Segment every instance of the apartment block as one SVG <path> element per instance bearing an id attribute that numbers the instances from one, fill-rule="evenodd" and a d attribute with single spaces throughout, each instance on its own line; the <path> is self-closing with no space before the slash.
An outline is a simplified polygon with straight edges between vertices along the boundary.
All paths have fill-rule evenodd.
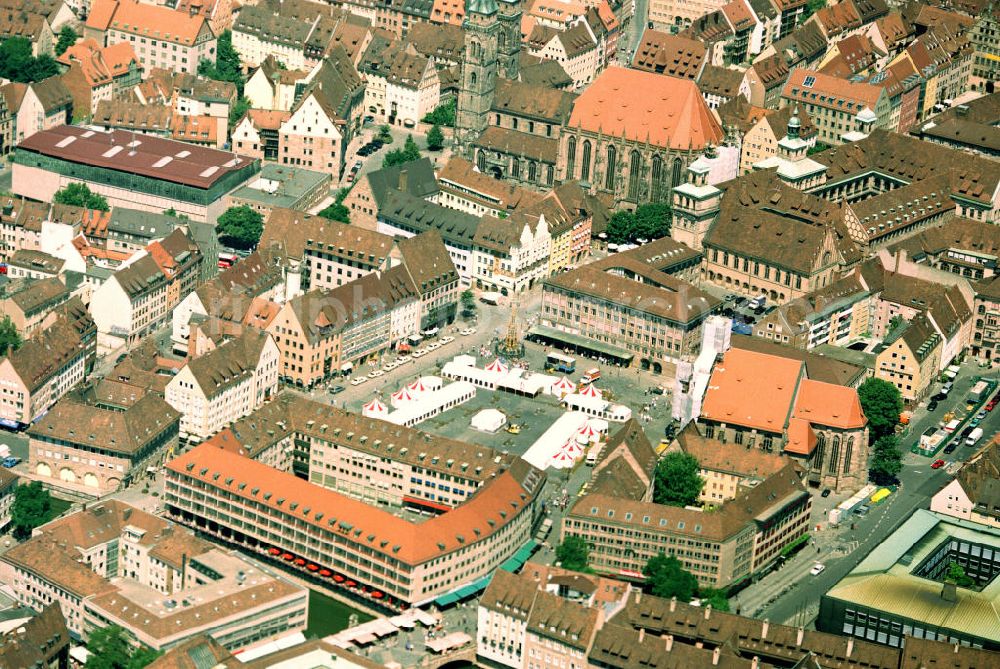
<path id="1" fill-rule="evenodd" d="M 158 396 L 149 394 L 124 406 L 114 406 L 100 402 L 88 402 L 82 397 L 70 395 L 60 400 L 29 428 L 29 467 L 38 478 L 50 486 L 88 495 L 100 496 L 113 492 L 144 476 L 147 467 L 159 465 L 167 453 L 177 447 L 180 415 Z"/>
<path id="2" fill-rule="evenodd" d="M 195 12 L 178 10 L 162 5 L 149 4 L 131 0 L 94 0 L 84 28 L 85 36 L 94 38 L 102 47 L 124 42 L 130 43 L 143 68 L 148 71 L 154 68 L 163 68 L 182 73 L 196 73 L 201 59 L 215 61 L 216 37 L 205 17 Z"/>
<path id="3" fill-rule="evenodd" d="M 218 548 L 170 522 L 116 500 L 103 501 L 40 527 L 32 538 L 9 551 L 0 560 L 0 575 L 12 586 L 19 603 L 38 609 L 55 604 L 61 608 L 69 633 L 85 642 L 94 630 L 116 624 L 125 630 L 129 643 L 164 651 L 202 634 L 228 648 L 235 649 L 305 630 L 309 591 L 233 551 Z"/>
<path id="4" fill-rule="evenodd" d="M 221 344 L 215 349 L 188 361 L 167 384 L 165 399 L 180 415 L 180 438 L 189 441 L 202 441 L 229 424 L 252 412 L 276 392 L 278 384 L 278 349 L 271 336 L 264 332 L 248 328 L 242 335 Z"/>

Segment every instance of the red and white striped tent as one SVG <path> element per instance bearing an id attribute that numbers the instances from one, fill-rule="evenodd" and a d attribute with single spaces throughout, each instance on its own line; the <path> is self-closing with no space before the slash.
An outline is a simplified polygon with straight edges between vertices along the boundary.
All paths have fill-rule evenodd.
<path id="1" fill-rule="evenodd" d="M 589 422 L 584 424 L 584 426 L 577 433 L 587 441 L 596 441 L 600 438 L 600 433 L 592 427 Z"/>
<path id="2" fill-rule="evenodd" d="M 554 455 L 552 459 L 552 465 L 554 468 L 561 469 L 568 468 L 572 466 L 574 462 L 574 458 L 568 454 L 565 450 L 561 450 Z"/>
<path id="3" fill-rule="evenodd" d="M 398 407 L 415 399 L 405 386 L 396 392 L 391 394 L 390 399 L 391 402 L 394 407 Z"/>
<path id="4" fill-rule="evenodd" d="M 574 440 L 570 439 L 563 447 L 562 452 L 564 452 L 571 457 L 575 459 L 582 455 L 584 451 L 583 447 Z"/>
<path id="5" fill-rule="evenodd" d="M 373 398 L 371 401 L 362 406 L 362 414 L 367 417 L 383 417 L 388 414 L 388 407 L 377 398 Z"/>
<path id="6" fill-rule="evenodd" d="M 592 384 L 588 384 L 579 394 L 585 397 L 601 398 L 603 393 Z"/>
<path id="7" fill-rule="evenodd" d="M 551 385 L 552 393 L 560 396 L 575 392 L 577 386 L 564 375 Z"/>
<path id="8" fill-rule="evenodd" d="M 508 367 L 502 363 L 502 362 L 498 357 L 491 363 L 485 367 L 485 370 L 491 372 L 504 373 L 508 371 Z"/>
<path id="9" fill-rule="evenodd" d="M 417 379 L 408 385 L 408 389 L 413 393 L 423 393 L 428 391 L 429 389 L 426 384 L 423 383 L 422 379 Z"/>

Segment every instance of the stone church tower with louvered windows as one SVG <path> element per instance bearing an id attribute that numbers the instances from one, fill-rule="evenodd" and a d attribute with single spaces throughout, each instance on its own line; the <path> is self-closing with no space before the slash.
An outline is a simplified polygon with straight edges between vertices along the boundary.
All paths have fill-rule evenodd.
<path id="1" fill-rule="evenodd" d="M 470 0 L 463 26 L 465 34 L 465 54 L 461 69 L 461 81 L 457 104 L 455 140 L 461 150 L 466 151 L 471 143 L 476 140 L 487 126 L 489 113 L 494 99 L 498 66 L 498 53 L 501 25 L 498 19 L 499 10 L 496 0 Z"/>

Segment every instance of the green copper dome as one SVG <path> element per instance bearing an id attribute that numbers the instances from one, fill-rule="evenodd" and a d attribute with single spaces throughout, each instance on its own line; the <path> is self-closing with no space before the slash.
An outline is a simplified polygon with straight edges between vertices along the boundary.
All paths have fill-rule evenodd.
<path id="1" fill-rule="evenodd" d="M 497 13 L 499 10 L 496 0 L 469 0 L 467 7 L 467 13 L 475 13 L 483 15 L 491 15 Z"/>

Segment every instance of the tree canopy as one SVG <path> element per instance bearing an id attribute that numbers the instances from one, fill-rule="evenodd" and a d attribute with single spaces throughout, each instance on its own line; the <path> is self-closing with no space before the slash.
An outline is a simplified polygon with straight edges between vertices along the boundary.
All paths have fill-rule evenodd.
<path id="1" fill-rule="evenodd" d="M 467 318 L 472 317 L 476 312 L 477 306 L 475 297 L 471 289 L 465 289 L 460 295 L 460 301 L 462 308 L 462 315 Z"/>
<path id="2" fill-rule="evenodd" d="M 882 379 L 872 377 L 865 380 L 858 389 L 858 394 L 862 409 L 867 418 L 870 432 L 870 437 L 873 442 L 885 435 L 892 434 L 900 418 L 900 414 L 903 409 L 903 400 L 899 390 L 891 383 Z"/>
<path id="3" fill-rule="evenodd" d="M 871 458 L 869 464 L 869 475 L 872 482 L 881 485 L 894 483 L 902 467 L 902 456 L 898 446 L 898 440 L 895 435 L 889 434 L 882 436 L 873 443 Z"/>
<path id="4" fill-rule="evenodd" d="M 700 468 L 697 458 L 687 453 L 679 452 L 672 452 L 664 456 L 657 464 L 654 476 L 653 500 L 655 503 L 676 506 L 684 506 L 696 504 L 705 482 L 699 474 Z"/>
<path id="5" fill-rule="evenodd" d="M 205 59 L 200 60 L 198 67 L 198 75 L 220 81 L 230 82 L 236 85 L 238 96 L 243 96 L 244 75 L 239 54 L 232 44 L 232 34 L 230 30 L 224 30 L 217 39 L 215 62 Z"/>
<path id="6" fill-rule="evenodd" d="M 615 212 L 608 221 L 606 232 L 609 242 L 617 244 L 633 242 L 641 238 L 649 241 L 663 237 L 670 233 L 671 215 L 671 209 L 669 204 L 663 203 L 651 203 L 640 206 L 633 212 L 623 210 Z"/>
<path id="7" fill-rule="evenodd" d="M 16 326 L 12 321 L 9 315 L 6 315 L 0 323 L 0 356 L 5 356 L 14 351 L 20 348 L 23 342 L 22 338 L 17 330 Z"/>
<path id="8" fill-rule="evenodd" d="M 48 521 L 51 509 L 51 496 L 38 480 L 27 484 L 18 486 L 15 490 L 11 514 L 14 537 L 19 540 L 29 538 L 34 529 Z"/>
<path id="9" fill-rule="evenodd" d="M 391 150 L 385 156 L 383 160 L 383 167 L 388 167 L 401 164 L 419 159 L 421 157 L 419 149 L 411 134 L 408 136 L 403 147 Z"/>
<path id="10" fill-rule="evenodd" d="M 589 547 L 585 539 L 576 535 L 571 535 L 566 537 L 556 550 L 556 558 L 561 564 L 563 568 L 575 571 L 587 571 L 589 563 Z"/>
<path id="11" fill-rule="evenodd" d="M 90 653 L 84 669 L 143 669 L 162 654 L 142 645 L 133 649 L 123 628 L 117 625 L 109 625 L 102 627 L 96 628 L 91 632 L 87 644 L 87 649 Z"/>
<path id="12" fill-rule="evenodd" d="M 103 211 L 109 211 L 110 207 L 106 198 L 100 194 L 92 192 L 85 183 L 74 182 L 67 185 L 63 188 L 56 192 L 53 199 L 55 203 Z"/>
<path id="13" fill-rule="evenodd" d="M 21 37 L 11 37 L 0 42 L 0 78 L 11 80 L 15 82 L 26 83 L 38 81 L 59 74 L 59 67 L 56 61 L 48 54 L 44 54 L 36 58 L 32 54 L 32 44 L 28 39 Z"/>
<path id="14" fill-rule="evenodd" d="M 58 39 L 54 49 L 56 56 L 60 56 L 71 46 L 75 44 L 79 36 L 72 26 L 67 23 L 60 30 L 58 34 Z"/>
<path id="15" fill-rule="evenodd" d="M 259 241 L 263 231 L 263 217 L 259 212 L 245 205 L 228 208 L 218 219 L 216 229 L 221 241 L 234 248 L 246 250 L 252 249 Z"/>
<path id="16" fill-rule="evenodd" d="M 350 223 L 350 210 L 346 206 L 339 202 L 335 202 L 318 212 L 318 215 L 327 219 L 346 223 Z"/>
<path id="17" fill-rule="evenodd" d="M 457 100 L 453 98 L 441 104 L 423 117 L 422 122 L 447 127 L 454 127 L 457 107 Z"/>
<path id="18" fill-rule="evenodd" d="M 666 598 L 677 597 L 679 601 L 688 602 L 698 593 L 698 582 L 696 577 L 685 569 L 675 556 L 661 553 L 649 560 L 643 570 L 649 590 L 654 596 Z"/>
<path id="19" fill-rule="evenodd" d="M 431 151 L 440 151 L 444 146 L 445 139 L 439 125 L 435 123 L 427 134 L 427 148 Z"/>
<path id="20" fill-rule="evenodd" d="M 231 131 L 247 113 L 252 107 L 251 101 L 247 98 L 241 95 L 232 106 L 229 113 L 228 124 Z"/>

